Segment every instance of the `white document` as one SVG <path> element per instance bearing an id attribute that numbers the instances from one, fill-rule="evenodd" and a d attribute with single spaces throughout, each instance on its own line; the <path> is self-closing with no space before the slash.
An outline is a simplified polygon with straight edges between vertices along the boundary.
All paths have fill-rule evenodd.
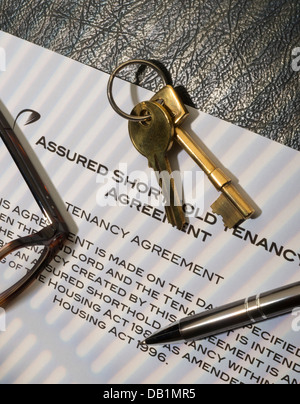
<path id="1" fill-rule="evenodd" d="M 185 184 L 184 200 L 186 204 L 187 224 L 181 232 L 164 221 L 164 207 L 157 197 L 158 184 L 148 181 L 151 174 L 146 159 L 135 150 L 128 135 L 128 123 L 113 111 L 107 100 L 106 89 L 109 75 L 4 33 L 0 33 L 0 47 L 5 57 L 5 67 L 0 73 L 0 98 L 13 120 L 22 109 L 31 108 L 41 113 L 41 119 L 29 126 L 17 121 L 20 129 L 52 183 L 64 207 L 64 216 L 72 228 L 68 243 L 34 285 L 1 313 L 0 350 L 0 383 L 175 383 L 191 384 L 207 383 L 300 384 L 300 308 L 289 315 L 198 342 L 151 347 L 140 345 L 145 337 L 177 319 L 288 284 L 299 281 L 300 251 L 299 245 L 300 201 L 300 152 L 193 109 L 185 124 L 187 130 L 234 179 L 234 183 L 244 190 L 254 203 L 258 214 L 234 230 L 225 230 L 221 217 L 213 215 L 210 206 L 220 195 L 185 152 L 176 147 L 171 159 L 173 168 L 191 174 L 191 184 Z M 30 232 L 41 224 L 36 218 L 42 213 L 33 209 L 22 193 L 27 189 L 9 180 L 6 166 L 7 150 L 1 145 L 1 182 L 6 188 L 0 190 L 0 240 L 6 243 L 9 230 L 16 234 L 20 231 Z M 128 113 L 137 102 L 151 99 L 151 93 L 117 79 L 114 92 L 118 105 Z M 22 205 L 17 204 L 21 194 Z M 153 199 L 148 202 L 149 192 Z"/>

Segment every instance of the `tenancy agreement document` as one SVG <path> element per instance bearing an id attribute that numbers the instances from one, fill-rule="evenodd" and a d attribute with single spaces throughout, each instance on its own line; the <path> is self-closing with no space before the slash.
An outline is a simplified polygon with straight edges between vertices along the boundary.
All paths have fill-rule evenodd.
<path id="1" fill-rule="evenodd" d="M 257 210 L 256 216 L 234 229 L 225 229 L 221 217 L 213 214 L 210 206 L 220 195 L 187 154 L 176 145 L 170 155 L 172 167 L 186 174 L 183 193 L 186 223 L 181 232 L 167 223 L 158 185 L 152 177 L 145 158 L 134 149 L 128 134 L 128 122 L 114 113 L 105 95 L 109 75 L 4 33 L 0 33 L 1 54 L 4 58 L 0 75 L 1 109 L 4 105 L 11 123 L 23 109 L 32 109 L 40 113 L 40 120 L 26 125 L 28 117 L 23 114 L 17 122 L 20 137 L 33 151 L 34 159 L 51 184 L 71 231 L 66 245 L 31 287 L 1 313 L 0 350 L 0 383 L 6 383 L 197 384 L 201 383 L 300 384 L 300 307 L 288 315 L 200 341 L 148 347 L 141 343 L 145 337 L 180 318 L 292 283 L 299 281 L 300 253 L 299 240 L 300 208 L 300 152 L 191 108 L 185 127 L 193 137 L 233 178 L 235 184 L 247 194 Z M 45 224 L 45 220 L 23 185 L 17 181 L 5 146 L 1 143 L 0 238 L 2 244 L 21 234 L 30 234 Z M 139 101 L 151 99 L 152 93 L 117 79 L 113 90 L 118 105 L 128 113 Z M 15 269 L 14 265 L 26 266 L 28 255 L 19 253 L 18 262 L 8 259 L 0 264 L 2 273 Z"/>

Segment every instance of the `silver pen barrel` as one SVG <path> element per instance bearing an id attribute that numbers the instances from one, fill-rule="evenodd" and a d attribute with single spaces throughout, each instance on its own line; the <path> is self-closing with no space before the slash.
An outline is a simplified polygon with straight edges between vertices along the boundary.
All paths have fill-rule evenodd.
<path id="1" fill-rule="evenodd" d="M 300 282 L 273 290 L 265 293 L 232 303 L 226 305 L 200 314 L 185 318 L 179 321 L 179 328 L 182 339 L 187 341 L 201 339 L 216 335 L 249 325 L 249 324 L 264 321 L 268 319 L 287 314 L 292 312 L 295 307 L 300 307 Z"/>

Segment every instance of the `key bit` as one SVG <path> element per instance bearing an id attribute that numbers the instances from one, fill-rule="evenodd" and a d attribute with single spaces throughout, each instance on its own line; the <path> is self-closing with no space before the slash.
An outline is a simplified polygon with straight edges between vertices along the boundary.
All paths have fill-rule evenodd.
<path id="1" fill-rule="evenodd" d="M 186 131 L 180 128 L 175 129 L 177 142 L 182 146 L 205 173 L 217 190 L 222 192 L 222 194 L 217 201 L 213 203 L 211 207 L 214 213 L 222 216 L 224 224 L 227 227 L 232 228 L 236 226 L 241 222 L 249 218 L 254 214 L 254 210 L 251 206 L 240 194 L 231 182 L 231 180 L 221 169 L 216 167 L 215 165 L 200 148 Z"/>
<path id="2" fill-rule="evenodd" d="M 174 178 L 172 178 L 172 170 L 167 155 L 168 150 L 171 148 L 174 140 L 174 126 L 168 112 L 159 104 L 152 102 L 144 102 L 137 105 L 131 114 L 139 116 L 144 115 L 150 115 L 151 119 L 145 122 L 129 122 L 129 131 L 132 142 L 136 149 L 144 156 L 148 159 L 149 165 L 155 171 L 158 176 L 158 181 L 165 199 L 165 209 L 168 220 L 173 226 L 177 226 L 178 229 L 182 229 L 185 223 L 185 217 L 179 196 L 175 186 Z"/>
<path id="3" fill-rule="evenodd" d="M 188 115 L 188 111 L 178 95 L 172 86 L 166 86 L 154 96 L 151 101 L 160 102 L 163 107 L 168 111 L 172 118 L 175 128 L 175 139 L 179 144 L 191 157 L 196 163 L 203 170 L 217 190 L 222 192 L 221 196 L 211 206 L 213 213 L 222 216 L 225 227 L 233 228 L 243 221 L 251 217 L 255 211 L 251 205 L 243 198 L 232 183 L 231 179 L 219 168 L 218 168 L 195 141 L 191 137 L 188 133 L 179 127 L 179 126 Z"/>

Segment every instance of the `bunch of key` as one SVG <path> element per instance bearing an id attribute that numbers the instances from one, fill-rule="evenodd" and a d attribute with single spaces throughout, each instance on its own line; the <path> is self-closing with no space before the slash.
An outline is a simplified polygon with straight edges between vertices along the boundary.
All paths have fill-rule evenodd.
<path id="1" fill-rule="evenodd" d="M 181 230 L 186 222 L 181 200 L 175 186 L 170 163 L 167 155 L 172 147 L 174 140 L 185 150 L 200 167 L 208 177 L 212 183 L 221 194 L 217 201 L 213 203 L 211 207 L 214 213 L 223 217 L 224 225 L 229 228 L 233 228 L 243 221 L 251 217 L 254 213 L 254 209 L 241 195 L 233 184 L 230 178 L 219 168 L 213 162 L 187 132 L 180 127 L 182 123 L 189 114 L 185 106 L 172 86 L 168 85 L 161 90 L 149 101 L 138 104 L 132 111 L 132 115 L 139 116 L 144 115 L 150 118 L 146 121 L 129 121 L 129 133 L 133 144 L 138 151 L 148 159 L 149 165 L 157 174 L 168 173 L 169 175 L 158 175 L 159 182 L 165 202 L 166 215 L 169 223 Z"/>

